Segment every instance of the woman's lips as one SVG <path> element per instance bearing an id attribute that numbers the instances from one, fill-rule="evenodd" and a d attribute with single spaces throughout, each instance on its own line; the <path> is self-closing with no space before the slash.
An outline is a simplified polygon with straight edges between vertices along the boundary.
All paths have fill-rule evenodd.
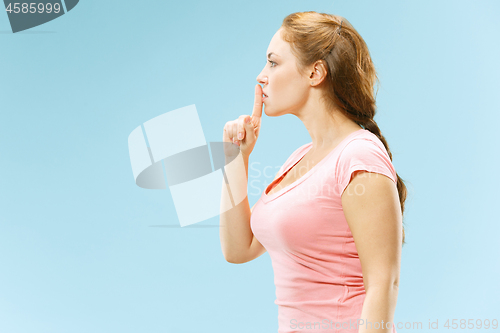
<path id="1" fill-rule="evenodd" d="M 264 93 L 262 99 L 262 101 L 263 101 L 268 98 L 268 95 L 267 97 Z"/>

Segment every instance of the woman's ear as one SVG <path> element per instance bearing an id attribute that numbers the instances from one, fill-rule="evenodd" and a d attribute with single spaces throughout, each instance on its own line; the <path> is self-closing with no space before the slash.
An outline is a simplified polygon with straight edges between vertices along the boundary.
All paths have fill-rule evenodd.
<path id="1" fill-rule="evenodd" d="M 311 84 L 313 85 L 317 85 L 321 83 L 326 77 L 327 72 L 326 67 L 324 61 L 320 60 L 318 60 L 318 61 L 314 63 L 313 68 L 310 75 Z"/>

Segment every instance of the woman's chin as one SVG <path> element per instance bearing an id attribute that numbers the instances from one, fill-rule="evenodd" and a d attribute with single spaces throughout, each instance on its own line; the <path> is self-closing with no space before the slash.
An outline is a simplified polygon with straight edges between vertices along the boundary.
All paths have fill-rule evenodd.
<path id="1" fill-rule="evenodd" d="M 273 110 L 273 109 L 266 106 L 264 109 L 264 114 L 265 114 L 270 117 L 276 117 L 281 115 L 282 113 L 278 112 L 280 111 Z"/>

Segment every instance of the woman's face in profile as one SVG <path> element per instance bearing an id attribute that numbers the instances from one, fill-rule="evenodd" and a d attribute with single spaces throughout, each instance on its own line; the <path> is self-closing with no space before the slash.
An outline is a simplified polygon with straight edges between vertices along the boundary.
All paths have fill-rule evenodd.
<path id="1" fill-rule="evenodd" d="M 264 100 L 265 109 L 264 110 L 265 114 L 269 116 L 278 116 L 289 113 L 294 113 L 306 103 L 309 92 L 309 82 L 308 77 L 301 75 L 298 70 L 295 56 L 291 53 L 290 44 L 281 38 L 281 27 L 272 38 L 266 53 L 267 61 L 266 65 L 257 78 L 257 81 L 263 85 L 263 92 L 268 96 Z"/>

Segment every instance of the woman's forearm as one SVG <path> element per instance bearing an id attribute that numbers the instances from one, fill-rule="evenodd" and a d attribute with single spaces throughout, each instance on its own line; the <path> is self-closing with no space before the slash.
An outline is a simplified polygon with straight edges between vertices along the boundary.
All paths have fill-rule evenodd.
<path id="1" fill-rule="evenodd" d="M 365 298 L 360 319 L 358 322 L 358 333 L 389 333 L 393 332 L 393 326 L 394 314 L 396 306 L 398 293 L 398 288 L 396 285 L 388 283 L 384 285 L 378 285 L 370 287 L 366 292 Z"/>
<path id="2" fill-rule="evenodd" d="M 253 234 L 250 227 L 250 220 L 251 212 L 247 195 L 248 173 L 248 158 L 240 153 L 236 158 L 229 163 L 225 165 L 225 177 L 223 181 L 222 188 L 220 223 L 220 237 L 223 254 L 227 261 L 237 263 L 242 262 L 246 256 L 253 238 Z"/>

